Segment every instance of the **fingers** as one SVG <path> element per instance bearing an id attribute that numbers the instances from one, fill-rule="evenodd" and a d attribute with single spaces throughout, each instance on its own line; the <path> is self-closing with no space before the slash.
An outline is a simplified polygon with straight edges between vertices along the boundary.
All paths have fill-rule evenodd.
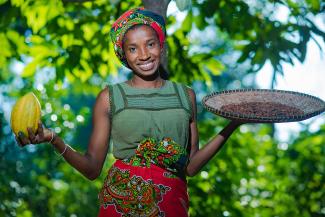
<path id="1" fill-rule="evenodd" d="M 44 132 L 44 140 L 50 143 L 53 139 L 55 135 L 55 133 L 50 129 L 45 129 Z"/>
<path id="2" fill-rule="evenodd" d="M 18 134 L 18 138 L 22 147 L 28 144 L 31 144 L 30 140 L 25 136 L 23 132 L 20 131 Z"/>
<path id="3" fill-rule="evenodd" d="M 44 131 L 43 126 L 41 121 L 39 121 L 38 126 L 37 133 L 42 140 L 44 137 Z"/>
<path id="4" fill-rule="evenodd" d="M 19 138 L 20 137 L 15 136 L 16 144 L 17 142 L 18 146 L 23 147 L 22 143 Z"/>
<path id="5" fill-rule="evenodd" d="M 44 130 L 48 130 L 47 129 L 43 127 L 43 125 L 41 121 L 38 122 L 38 127 L 36 132 L 33 132 L 32 128 L 27 128 L 28 135 L 24 135 L 24 133 L 20 131 L 16 137 L 15 137 L 17 144 L 21 147 L 22 147 L 29 144 L 37 144 L 41 143 L 46 142 L 46 139 L 44 134 Z"/>
<path id="6" fill-rule="evenodd" d="M 32 141 L 30 142 L 34 144 L 37 143 L 36 137 L 34 133 L 31 128 L 27 128 L 29 140 Z"/>
<path id="7" fill-rule="evenodd" d="M 38 123 L 38 127 L 36 133 L 36 134 L 33 132 L 31 128 L 27 128 L 29 136 L 29 141 L 30 139 L 31 143 L 36 144 L 46 142 L 46 140 L 43 126 L 41 121 L 39 122 Z"/>

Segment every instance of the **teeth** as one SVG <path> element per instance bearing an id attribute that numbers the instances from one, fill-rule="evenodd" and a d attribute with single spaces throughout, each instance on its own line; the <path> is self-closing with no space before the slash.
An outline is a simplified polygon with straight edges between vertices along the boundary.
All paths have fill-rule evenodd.
<path id="1" fill-rule="evenodd" d="M 149 62 L 151 63 L 141 64 L 140 63 L 139 68 L 142 70 L 148 70 L 152 69 L 154 65 L 153 62 Z"/>

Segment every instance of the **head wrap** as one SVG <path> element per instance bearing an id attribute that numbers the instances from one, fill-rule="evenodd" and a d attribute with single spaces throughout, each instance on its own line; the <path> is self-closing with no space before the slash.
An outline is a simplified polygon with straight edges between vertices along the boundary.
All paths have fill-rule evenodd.
<path id="1" fill-rule="evenodd" d="M 128 29 L 135 25 L 144 24 L 142 25 L 147 25 L 153 28 L 157 33 L 161 48 L 163 46 L 165 39 L 166 31 L 164 19 L 163 17 L 153 12 L 146 10 L 143 8 L 135 8 L 127 11 L 118 18 L 113 24 L 110 33 L 111 38 L 114 45 L 114 49 L 115 53 L 124 66 L 128 67 L 127 61 L 123 49 L 123 38 Z"/>

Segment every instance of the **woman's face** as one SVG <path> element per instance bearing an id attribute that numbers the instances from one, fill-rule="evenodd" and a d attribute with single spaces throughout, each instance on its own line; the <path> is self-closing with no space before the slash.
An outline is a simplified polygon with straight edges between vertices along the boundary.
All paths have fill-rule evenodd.
<path id="1" fill-rule="evenodd" d="M 156 33 L 152 28 L 146 25 L 142 25 L 134 29 L 130 29 L 125 35 L 124 41 L 123 48 L 129 67 L 134 70 L 135 73 L 142 77 L 145 77 L 154 75 L 158 68 L 160 63 L 161 51 L 160 43 Z"/>

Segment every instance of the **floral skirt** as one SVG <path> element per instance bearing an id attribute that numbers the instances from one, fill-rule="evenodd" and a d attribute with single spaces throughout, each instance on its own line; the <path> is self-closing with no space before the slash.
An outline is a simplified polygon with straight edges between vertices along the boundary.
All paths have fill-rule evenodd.
<path id="1" fill-rule="evenodd" d="M 124 217 L 128 216 L 137 217 L 149 217 L 153 216 L 166 217 L 187 217 L 189 204 L 187 189 L 187 184 L 185 179 L 178 176 L 171 170 L 158 165 L 150 158 L 143 160 L 145 156 L 150 156 L 149 152 L 147 148 L 143 149 L 143 145 L 146 144 L 146 147 L 157 147 L 151 150 L 157 151 L 158 144 L 151 141 L 151 146 L 146 139 L 147 143 L 143 142 L 137 149 L 137 155 L 130 159 L 126 160 L 117 160 L 109 170 L 104 182 L 104 184 L 99 194 L 100 205 L 101 204 L 98 217 Z M 162 151 L 159 155 L 161 160 L 163 152 L 166 156 L 166 152 Z M 168 151 L 174 153 L 179 153 L 173 149 Z M 169 161 L 171 166 L 177 163 Z M 165 147 L 169 146 L 165 142 Z M 147 163 L 150 159 L 150 164 Z"/>

